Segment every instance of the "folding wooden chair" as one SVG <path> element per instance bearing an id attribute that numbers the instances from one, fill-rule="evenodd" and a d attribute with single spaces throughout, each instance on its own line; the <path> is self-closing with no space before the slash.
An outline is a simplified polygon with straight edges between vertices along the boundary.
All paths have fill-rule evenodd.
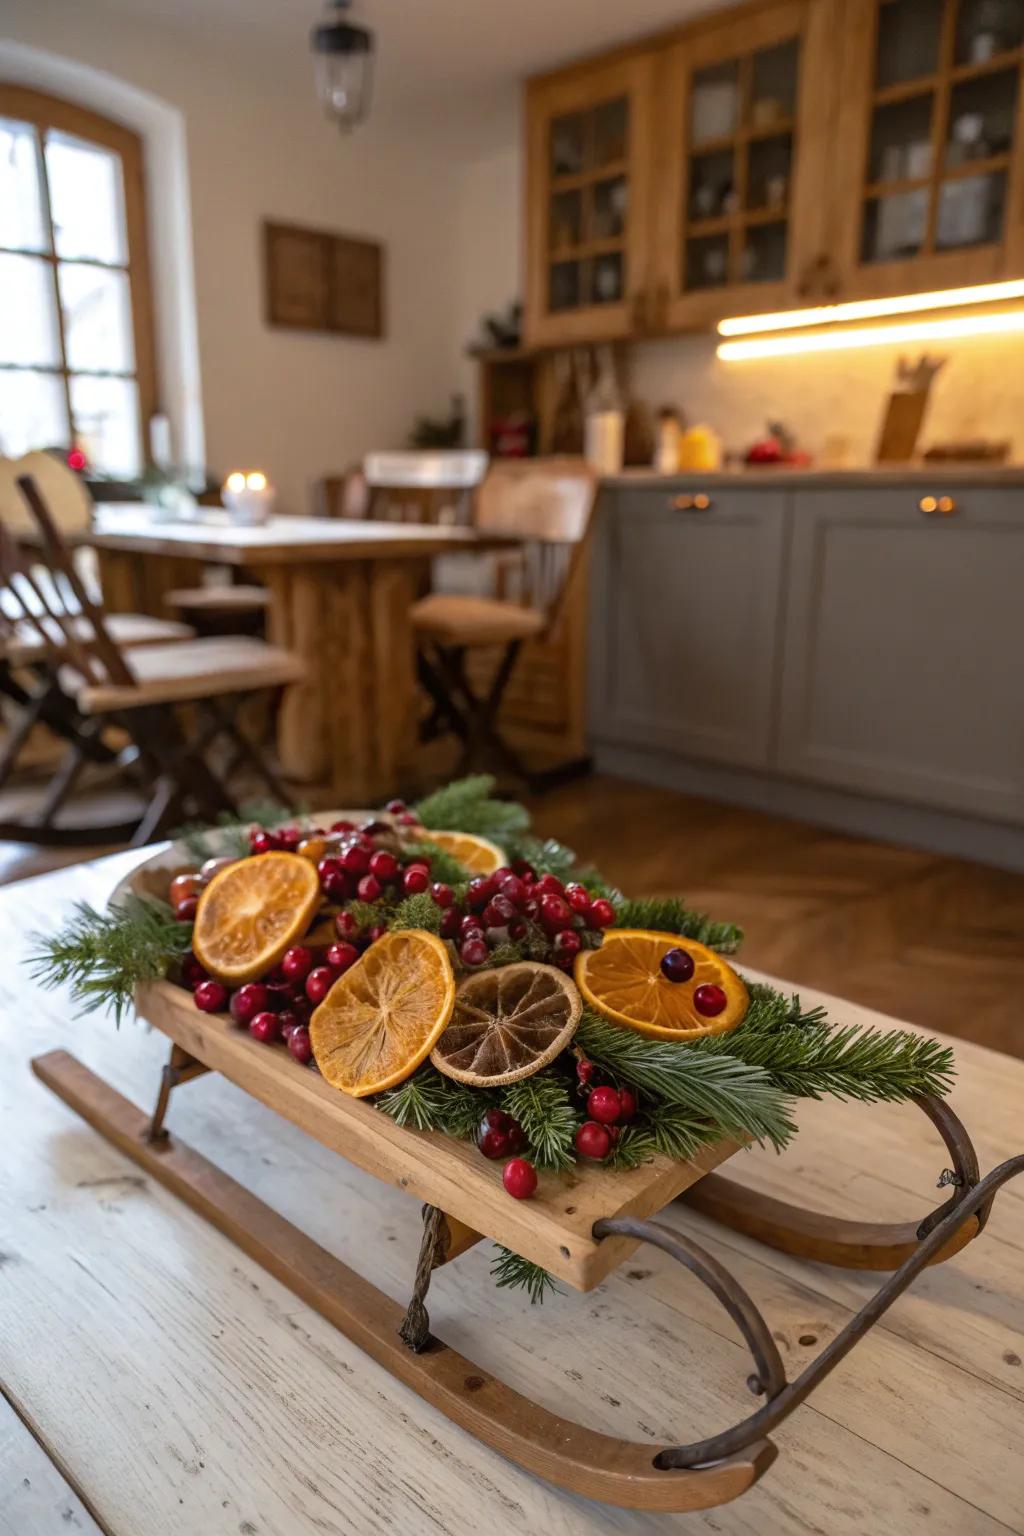
<path id="1" fill-rule="evenodd" d="M 418 644 L 419 678 L 434 706 L 421 731 L 426 740 L 453 731 L 463 743 L 462 769 L 494 759 L 517 778 L 532 784 L 545 776 L 532 774 L 498 730 L 497 716 L 524 641 L 549 638 L 559 621 L 567 589 L 583 553 L 597 492 L 596 476 L 580 461 L 495 463 L 477 493 L 474 526 L 489 533 L 513 535 L 524 543 L 512 562 L 499 567 L 519 585 L 518 602 L 503 598 L 434 593 L 420 600 L 411 611 Z M 467 675 L 466 654 L 475 647 L 504 647 L 486 695 L 478 694 Z"/>
<path id="2" fill-rule="evenodd" d="M 240 701 L 255 692 L 279 690 L 300 679 L 304 671 L 298 658 L 249 637 L 194 639 L 124 651 L 115 639 L 103 613 L 84 588 L 68 550 L 31 478 L 18 481 L 42 537 L 42 552 L 24 553 L 0 523 L 0 572 L 12 603 L 20 608 L 17 628 L 37 635 L 60 694 L 73 705 L 66 718 L 73 737 L 43 807 L 51 832 L 61 832 L 53 824 L 106 725 L 114 722 L 130 741 L 120 761 L 133 769 L 151 800 L 129 839 L 138 846 L 191 815 L 204 818 L 235 809 L 228 783 L 244 761 L 281 801 L 287 795 L 260 753 L 236 726 L 235 717 Z M 227 768 L 218 774 L 210 760 L 211 749 L 224 738 L 232 750 Z M 0 827 L 0 835 L 19 836 Z"/>

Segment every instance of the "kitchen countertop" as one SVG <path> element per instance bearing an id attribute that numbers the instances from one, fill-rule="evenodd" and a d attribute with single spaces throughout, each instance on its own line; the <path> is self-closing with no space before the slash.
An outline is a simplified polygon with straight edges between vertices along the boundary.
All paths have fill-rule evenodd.
<path id="1" fill-rule="evenodd" d="M 609 488 L 672 488 L 676 486 L 785 487 L 829 488 L 907 486 L 932 490 L 955 486 L 1024 487 L 1024 464 L 966 464 L 962 463 L 945 465 L 884 466 L 853 468 L 793 468 L 784 466 L 714 471 L 683 471 L 669 475 L 645 468 L 626 469 L 619 474 L 601 477 L 601 486 Z"/>

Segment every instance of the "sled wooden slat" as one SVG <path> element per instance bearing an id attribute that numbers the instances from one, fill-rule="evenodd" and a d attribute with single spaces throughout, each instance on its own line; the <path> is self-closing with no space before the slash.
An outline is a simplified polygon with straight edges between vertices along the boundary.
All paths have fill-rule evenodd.
<path id="1" fill-rule="evenodd" d="M 358 1167 L 442 1210 L 466 1227 L 521 1254 L 580 1291 L 591 1290 L 636 1249 L 636 1241 L 618 1237 L 595 1243 L 590 1233 L 596 1219 L 623 1216 L 642 1218 L 654 1215 L 740 1148 L 737 1142 L 723 1141 L 701 1151 L 692 1161 L 683 1164 L 660 1156 L 630 1171 L 578 1166 L 568 1175 L 541 1175 L 538 1192 L 530 1201 L 516 1202 L 502 1188 L 500 1163 L 486 1161 L 472 1145 L 441 1134 L 402 1128 L 370 1104 L 341 1094 L 315 1072 L 294 1062 L 283 1045 L 263 1046 L 224 1017 L 199 1013 L 187 992 L 164 981 L 141 989 L 136 1001 L 139 1015 L 194 1057 Z"/>

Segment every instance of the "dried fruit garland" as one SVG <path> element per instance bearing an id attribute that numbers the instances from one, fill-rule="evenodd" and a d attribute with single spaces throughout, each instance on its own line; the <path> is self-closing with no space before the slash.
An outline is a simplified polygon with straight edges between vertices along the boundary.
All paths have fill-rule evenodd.
<path id="1" fill-rule="evenodd" d="M 479 776 L 453 783 L 410 809 L 397 801 L 370 821 L 281 825 L 283 814 L 264 811 L 259 822 L 188 835 L 198 868 L 171 881 L 168 904 L 132 897 L 113 914 L 82 907 L 64 933 L 39 939 L 32 964 L 43 984 L 68 983 L 85 1008 L 113 1005 L 119 1021 L 138 983 L 166 976 L 191 989 L 198 1009 L 229 1014 L 261 1043 L 281 1045 L 343 1091 L 368 1098 L 400 1124 L 475 1140 L 483 1155 L 504 1161 L 504 1187 L 518 1199 L 537 1189 L 536 1169 L 567 1170 L 580 1158 L 630 1168 L 658 1153 L 682 1160 L 727 1135 L 783 1147 L 794 1133 L 793 1100 L 798 1096 L 893 1100 L 948 1091 L 953 1069 L 951 1051 L 909 1032 L 840 1027 L 762 984 L 747 985 L 723 956 L 739 947 L 740 930 L 691 911 L 677 898 L 627 900 L 560 845 L 531 838 L 524 808 L 492 798 L 493 781 Z M 539 1300 L 547 1279 L 516 1255 L 501 1253 L 498 1284 L 522 1284 Z"/>

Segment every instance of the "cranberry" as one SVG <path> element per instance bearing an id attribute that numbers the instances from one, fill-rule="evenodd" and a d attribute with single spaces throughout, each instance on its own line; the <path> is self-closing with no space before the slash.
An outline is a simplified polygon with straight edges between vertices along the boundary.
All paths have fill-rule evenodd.
<path id="1" fill-rule="evenodd" d="M 591 1119 L 605 1125 L 613 1124 L 621 1117 L 622 1103 L 618 1091 L 612 1087 L 604 1086 L 592 1090 L 587 1099 L 587 1113 Z"/>
<path id="2" fill-rule="evenodd" d="M 615 910 L 611 902 L 604 898 L 599 898 L 592 902 L 588 916 L 588 922 L 591 927 L 597 929 L 603 929 L 612 925 L 615 921 Z"/>
<path id="3" fill-rule="evenodd" d="M 510 872 L 503 877 L 495 876 L 496 883 L 501 895 L 518 908 L 527 898 L 528 888 L 525 882 L 519 877 Z"/>
<path id="4" fill-rule="evenodd" d="M 491 899 L 483 910 L 482 919 L 486 927 L 505 928 L 516 915 L 516 909 L 508 898 L 499 894 Z"/>
<path id="5" fill-rule="evenodd" d="M 183 874 L 176 877 L 170 882 L 169 893 L 169 900 L 172 907 L 176 907 L 183 901 L 190 898 L 197 898 L 203 888 L 203 882 L 200 876 L 196 874 Z"/>
<path id="6" fill-rule="evenodd" d="M 409 827 L 417 827 L 421 826 L 418 816 L 414 813 L 410 811 L 404 811 L 396 815 L 395 819 L 398 825 Z"/>
<path id="7" fill-rule="evenodd" d="M 269 1010 L 270 996 L 267 987 L 260 983 L 247 983 L 236 990 L 232 995 L 229 1006 L 230 1012 L 235 1021 L 240 1024 L 248 1024 L 257 1014 Z"/>
<path id="8" fill-rule="evenodd" d="M 728 1000 L 725 992 L 718 985 L 705 983 L 697 987 L 693 996 L 694 1006 L 699 1013 L 706 1017 L 713 1017 L 722 1013 L 726 1007 Z"/>
<path id="9" fill-rule="evenodd" d="M 571 910 L 576 914 L 585 916 L 589 911 L 591 903 L 589 894 L 584 886 L 578 883 L 569 883 L 565 889 L 565 899 Z"/>
<path id="10" fill-rule="evenodd" d="M 526 937 L 528 930 L 528 925 L 524 918 L 517 916 L 508 923 L 508 936 L 510 940 L 517 943 Z"/>
<path id="11" fill-rule="evenodd" d="M 532 865 L 526 860 L 514 860 L 511 867 L 513 873 L 527 884 L 532 884 L 537 880 L 536 871 Z"/>
<path id="12" fill-rule="evenodd" d="M 277 831 L 276 836 L 279 846 L 288 851 L 295 851 L 298 847 L 304 836 L 302 829 L 296 826 L 289 826 Z"/>
<path id="13" fill-rule="evenodd" d="M 309 948 L 302 946 L 294 946 L 286 951 L 281 962 L 281 971 L 287 980 L 300 982 L 305 980 L 313 966 L 314 955 Z"/>
<path id="14" fill-rule="evenodd" d="M 350 899 L 354 893 L 354 877 L 347 875 L 341 870 L 328 876 L 322 883 L 323 894 L 330 901 L 340 904 Z"/>
<path id="15" fill-rule="evenodd" d="M 482 911 L 495 893 L 495 883 L 491 877 L 482 876 L 474 878 L 468 885 L 466 897 L 468 906 L 474 911 Z"/>
<path id="16" fill-rule="evenodd" d="M 174 905 L 173 912 L 175 919 L 180 922 L 190 922 L 194 921 L 198 906 L 198 897 L 194 895 L 181 899 Z"/>
<path id="17" fill-rule="evenodd" d="M 620 1122 L 630 1122 L 636 1115 L 638 1106 L 635 1094 L 629 1088 L 623 1088 L 619 1090 L 620 1106 Z"/>
<path id="18" fill-rule="evenodd" d="M 313 1053 L 309 1031 L 303 1024 L 291 1031 L 287 1040 L 288 1049 L 293 1058 L 301 1064 L 306 1065 L 311 1061 Z"/>
<path id="19" fill-rule="evenodd" d="M 541 896 L 550 895 L 560 897 L 564 896 L 565 890 L 563 883 L 550 873 L 545 873 L 536 882 L 535 889 L 537 894 Z"/>
<path id="20" fill-rule="evenodd" d="M 367 903 L 375 902 L 382 896 L 383 888 L 379 880 L 373 874 L 366 874 L 358 881 L 357 894 L 360 900 Z"/>
<path id="21" fill-rule="evenodd" d="M 367 936 L 369 943 L 373 943 L 385 936 L 388 931 L 386 923 L 378 923 L 373 925 L 369 928 Z"/>
<path id="22" fill-rule="evenodd" d="M 408 866 L 405 871 L 402 882 L 404 891 L 407 895 L 419 894 L 426 891 L 430 883 L 429 870 L 425 864 L 416 863 Z"/>
<path id="23" fill-rule="evenodd" d="M 575 1146 L 580 1155 L 595 1160 L 603 1160 L 608 1154 L 611 1148 L 611 1138 L 606 1127 L 593 1121 L 586 1121 L 577 1130 L 575 1138 Z"/>
<path id="24" fill-rule="evenodd" d="M 279 1037 L 280 1028 L 277 1014 L 268 1011 L 256 1014 L 249 1024 L 249 1033 L 263 1044 L 270 1044 Z"/>
<path id="25" fill-rule="evenodd" d="M 443 909 L 448 909 L 452 907 L 454 900 L 454 892 L 451 886 L 442 882 L 436 882 L 431 885 L 431 896 L 436 905 Z"/>
<path id="26" fill-rule="evenodd" d="M 348 970 L 359 958 L 359 952 L 352 944 L 345 942 L 338 942 L 330 946 L 326 952 L 326 958 L 329 966 L 340 975 Z"/>
<path id="27" fill-rule="evenodd" d="M 463 942 L 460 952 L 461 961 L 468 967 L 477 967 L 484 964 L 490 955 L 486 942 L 483 938 L 470 937 Z"/>
<path id="28" fill-rule="evenodd" d="M 594 1062 L 584 1059 L 577 1060 L 576 1068 L 577 1078 L 581 1084 L 586 1085 L 590 1083 L 593 1077 L 595 1070 Z"/>
<path id="29" fill-rule="evenodd" d="M 195 989 L 194 1000 L 197 1009 L 207 1013 L 217 1013 L 223 1011 L 228 1002 L 228 995 L 227 990 L 221 983 L 211 980 L 201 982 Z"/>
<path id="30" fill-rule="evenodd" d="M 344 876 L 344 865 L 340 857 L 336 855 L 327 855 L 318 862 L 317 870 L 321 883 L 337 876 Z"/>
<path id="31" fill-rule="evenodd" d="M 335 929 L 339 938 L 350 942 L 360 935 L 360 925 L 352 913 L 342 911 L 335 916 Z"/>
<path id="32" fill-rule="evenodd" d="M 407 810 L 407 805 L 405 801 L 399 798 L 393 798 L 387 802 L 385 809 L 389 813 L 395 815 L 401 814 Z"/>
<path id="33" fill-rule="evenodd" d="M 693 958 L 687 951 L 680 947 L 669 949 L 662 957 L 660 964 L 660 969 L 663 976 L 670 981 L 676 983 L 682 983 L 690 980 L 694 974 L 695 964 Z"/>
<path id="34" fill-rule="evenodd" d="M 539 914 L 540 906 L 540 899 L 535 897 L 528 897 L 522 905 L 522 911 L 525 917 L 531 920 L 536 920 Z"/>
<path id="35" fill-rule="evenodd" d="M 200 984 L 208 979 L 208 974 L 193 953 L 188 953 L 182 962 L 182 978 L 185 984 L 194 990 Z"/>
<path id="36" fill-rule="evenodd" d="M 498 1160 L 520 1151 L 526 1144 L 526 1139 L 519 1122 L 506 1112 L 499 1109 L 491 1109 L 486 1112 L 479 1125 L 476 1138 L 479 1150 L 488 1158 Z"/>
<path id="37" fill-rule="evenodd" d="M 472 914 L 466 914 L 460 918 L 459 931 L 462 938 L 483 937 L 483 930 L 480 918 Z"/>
<path id="38" fill-rule="evenodd" d="M 295 1009 L 287 1009 L 276 1016 L 277 1026 L 282 1037 L 286 1040 L 293 1029 L 300 1027 L 304 1021 Z"/>
<path id="39" fill-rule="evenodd" d="M 385 884 L 397 879 L 400 867 L 398 860 L 391 852 L 382 849 L 375 852 L 370 856 L 368 866 L 369 873 Z"/>
<path id="40" fill-rule="evenodd" d="M 440 924 L 440 936 L 445 939 L 455 939 L 459 934 L 462 919 L 457 909 L 452 906 L 443 911 Z"/>
<path id="41" fill-rule="evenodd" d="M 256 855 L 261 855 L 277 849 L 279 845 L 273 834 L 261 828 L 257 828 L 250 832 L 249 838 L 251 854 Z"/>
<path id="42" fill-rule="evenodd" d="M 343 819 L 332 823 L 330 829 L 331 833 L 339 833 L 355 831 L 357 826 L 352 821 Z"/>
<path id="43" fill-rule="evenodd" d="M 371 854 L 361 842 L 352 844 L 345 848 L 340 856 L 343 867 L 349 874 L 362 877 L 366 875 L 369 869 Z"/>
<path id="44" fill-rule="evenodd" d="M 316 968 L 310 972 L 305 981 L 305 989 L 307 997 L 313 1004 L 319 1004 L 327 994 L 336 979 L 335 974 L 327 965 Z"/>
<path id="45" fill-rule="evenodd" d="M 545 893 L 540 900 L 539 916 L 541 924 L 550 936 L 572 926 L 572 913 L 561 895 L 553 893 Z"/>
<path id="46" fill-rule="evenodd" d="M 535 1193 L 538 1182 L 537 1174 L 532 1164 L 521 1158 L 516 1158 L 506 1164 L 502 1176 L 504 1188 L 515 1199 L 528 1199 Z"/>
<path id="47" fill-rule="evenodd" d="M 556 954 L 559 958 L 567 957 L 574 957 L 580 950 L 583 944 L 579 935 L 574 929 L 565 929 L 555 934 L 553 946 Z"/>

